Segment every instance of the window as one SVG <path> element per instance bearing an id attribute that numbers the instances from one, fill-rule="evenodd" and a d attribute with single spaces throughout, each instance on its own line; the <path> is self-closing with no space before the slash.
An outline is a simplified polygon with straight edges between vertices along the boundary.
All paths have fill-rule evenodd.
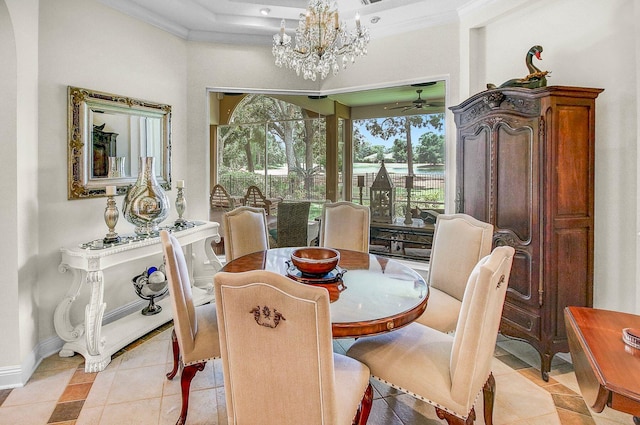
<path id="1" fill-rule="evenodd" d="M 360 190 L 359 185 L 363 186 L 362 196 L 364 205 L 369 203 L 369 189 L 380 167 L 380 161 L 384 160 L 386 169 L 396 189 L 396 216 L 402 216 L 406 214 L 407 194 L 405 177 L 410 174 L 414 176 L 411 194 L 411 205 L 421 210 L 440 210 L 444 208 L 445 187 L 444 170 L 445 138 L 444 131 L 444 113 L 389 117 L 354 120 L 353 191 L 353 199 L 360 200 Z"/>
<path id="2" fill-rule="evenodd" d="M 225 125 L 218 125 L 217 140 L 216 181 L 224 186 L 231 195 L 242 196 L 249 184 L 258 185 L 267 197 L 277 197 L 317 202 L 318 210 L 326 198 L 333 198 L 333 186 L 337 200 L 349 199 L 358 202 L 369 203 L 369 189 L 383 159 L 396 188 L 395 216 L 405 216 L 409 192 L 405 188 L 405 176 L 413 175 L 413 188 L 410 194 L 411 208 L 444 210 L 445 176 L 444 80 L 407 86 L 319 96 L 264 94 L 243 95 L 242 100 L 220 108 L 231 113 Z"/>
<path id="3" fill-rule="evenodd" d="M 326 199 L 326 165 L 325 118 L 321 116 L 311 117 L 309 113 L 298 106 L 275 98 L 263 95 L 247 95 L 236 108 L 228 125 L 218 126 L 217 153 L 217 181 L 226 188 L 231 196 L 242 196 L 249 185 L 257 185 L 266 197 L 322 202 Z"/>

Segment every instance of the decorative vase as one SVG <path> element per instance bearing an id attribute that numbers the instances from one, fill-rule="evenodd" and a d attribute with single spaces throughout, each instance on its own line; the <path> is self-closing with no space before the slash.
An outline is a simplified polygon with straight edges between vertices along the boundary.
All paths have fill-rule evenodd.
<path id="1" fill-rule="evenodd" d="M 167 196 L 161 186 L 157 182 L 154 169 L 154 157 L 140 157 L 139 173 L 137 180 L 128 190 L 124 198 L 122 210 L 126 220 L 136 226 L 135 233 L 141 236 L 147 236 L 158 233 L 158 224 L 166 218 L 169 212 L 170 208 Z"/>
<path id="2" fill-rule="evenodd" d="M 107 177 L 109 178 L 126 177 L 125 171 L 124 166 L 125 168 L 125 163 L 126 157 L 108 157 L 108 172 Z"/>

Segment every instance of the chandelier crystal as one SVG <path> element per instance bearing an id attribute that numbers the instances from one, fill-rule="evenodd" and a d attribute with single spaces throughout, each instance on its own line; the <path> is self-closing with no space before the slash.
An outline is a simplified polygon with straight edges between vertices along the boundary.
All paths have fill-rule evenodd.
<path id="1" fill-rule="evenodd" d="M 349 32 L 345 24 L 340 22 L 336 1 L 331 6 L 328 0 L 311 0 L 305 14 L 300 16 L 300 20 L 295 35 L 295 45 L 293 45 L 291 37 L 285 33 L 285 19 L 282 20 L 280 32 L 273 37 L 274 41 L 272 51 L 275 58 L 275 64 L 279 67 L 283 66 L 295 70 L 298 76 L 302 75 L 304 79 L 316 80 L 318 73 L 322 79 L 326 78 L 330 70 L 336 75 L 342 62 L 342 69 L 346 68 L 348 62 L 354 63 L 356 57 L 366 55 L 366 47 L 369 41 L 369 33 L 367 28 L 363 28 L 360 22 L 359 15 L 356 15 L 356 30 Z"/>

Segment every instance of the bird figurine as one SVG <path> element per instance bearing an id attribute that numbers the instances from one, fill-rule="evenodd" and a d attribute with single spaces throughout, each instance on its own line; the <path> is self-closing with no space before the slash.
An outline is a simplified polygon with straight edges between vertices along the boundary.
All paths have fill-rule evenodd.
<path id="1" fill-rule="evenodd" d="M 529 74 L 523 78 L 509 80 L 500 85 L 499 88 L 511 87 L 534 88 L 545 87 L 547 84 L 547 76 L 550 71 L 542 71 L 533 64 L 533 57 L 542 61 L 541 54 L 543 50 L 542 46 L 536 45 L 529 49 L 524 60 L 529 71 Z M 497 88 L 495 84 L 488 83 L 486 88 L 491 89 Z"/>

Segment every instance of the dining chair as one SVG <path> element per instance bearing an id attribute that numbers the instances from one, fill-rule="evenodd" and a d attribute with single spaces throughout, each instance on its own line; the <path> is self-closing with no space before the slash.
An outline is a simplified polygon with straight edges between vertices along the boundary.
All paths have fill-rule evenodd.
<path id="1" fill-rule="evenodd" d="M 255 252 L 269 249 L 269 240 L 267 222 L 265 210 L 262 208 L 246 206 L 242 206 L 223 214 L 225 245 L 225 258 L 227 262 L 231 261 L 241 256 Z"/>
<path id="2" fill-rule="evenodd" d="M 370 219 L 370 211 L 369 207 L 346 201 L 340 201 L 338 202 L 324 204 L 321 217 L 320 227 L 319 246 L 340 249 L 346 249 L 367 252 L 369 251 Z"/>
<path id="3" fill-rule="evenodd" d="M 332 335 L 328 292 L 324 288 L 301 284 L 279 274 L 262 270 L 239 273 L 220 272 L 213 277 L 220 330 L 220 339 L 228 425 L 322 425 L 366 424 L 372 404 L 372 392 L 369 369 L 362 363 L 333 351 Z"/>
<path id="4" fill-rule="evenodd" d="M 479 261 L 469 277 L 455 334 L 447 334 L 415 322 L 395 331 L 375 336 L 359 338 L 347 351 L 347 355 L 368 365 L 373 376 L 395 388 L 410 394 L 434 406 L 438 417 L 446 420 L 448 424 L 472 425 L 476 418 L 474 403 L 482 390 L 483 394 L 485 425 L 492 425 L 492 418 L 495 393 L 495 380 L 491 372 L 491 365 L 512 264 L 514 251 L 512 247 L 502 246 L 494 249 L 492 253 Z"/>
<path id="5" fill-rule="evenodd" d="M 491 252 L 493 232 L 493 226 L 465 214 L 439 214 L 436 220 L 427 280 L 430 288 L 428 307 L 425 312 L 416 320 L 420 323 L 443 332 L 453 332 L 456 328 L 463 297 L 468 279 L 477 262 Z"/>
<path id="6" fill-rule="evenodd" d="M 308 245 L 308 227 L 310 202 L 282 202 L 277 205 L 277 226 L 273 235 L 275 243 L 273 247 L 296 247 Z"/>
<path id="7" fill-rule="evenodd" d="M 166 375 L 169 380 L 173 379 L 182 363 L 181 385 L 182 407 L 176 425 L 181 425 L 185 423 L 187 415 L 191 382 L 196 373 L 203 370 L 207 361 L 220 357 L 220 350 L 216 308 L 214 304 L 206 304 L 199 306 L 194 306 L 188 269 L 182 249 L 177 239 L 165 230 L 161 230 L 160 234 L 163 250 L 174 324 L 172 335 L 173 369 Z"/>

